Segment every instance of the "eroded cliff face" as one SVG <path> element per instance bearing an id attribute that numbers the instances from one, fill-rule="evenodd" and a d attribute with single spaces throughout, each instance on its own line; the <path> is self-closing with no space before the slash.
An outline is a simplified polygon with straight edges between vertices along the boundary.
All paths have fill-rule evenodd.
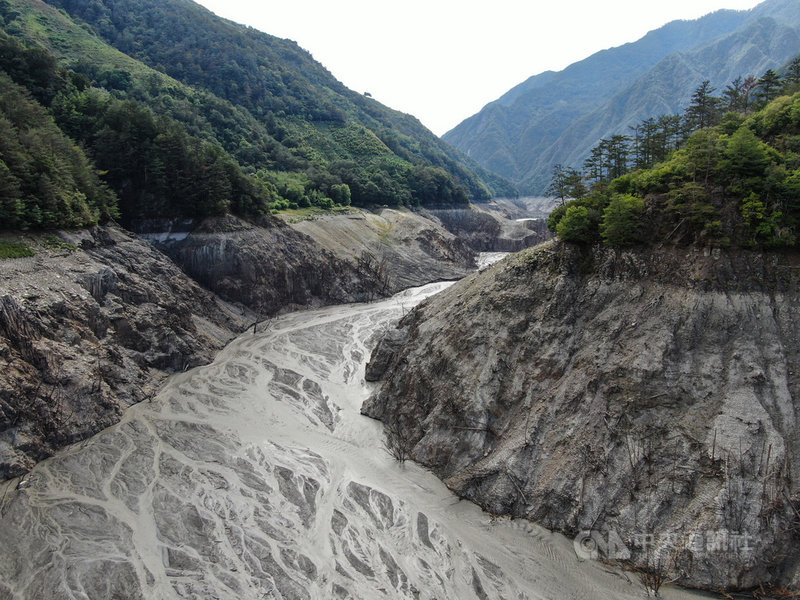
<path id="1" fill-rule="evenodd" d="M 376 348 L 366 374 L 370 380 L 385 380 L 361 412 L 384 421 L 392 444 L 404 448 L 413 459 L 433 469 L 452 490 L 493 512 L 524 517 L 569 535 L 591 536 L 603 555 L 659 571 L 691 586 L 734 589 L 770 584 L 797 588 L 800 578 L 797 547 L 800 524 L 800 438 L 797 401 L 800 390 L 800 256 L 686 249 L 584 251 L 559 243 L 549 243 L 512 256 L 487 271 L 472 276 L 419 306 Z"/>
<path id="2" fill-rule="evenodd" d="M 207 220 L 182 239 L 168 240 L 159 245 L 189 276 L 224 299 L 242 304 L 262 315 L 269 315 L 294 308 L 366 301 L 386 296 L 410 286 L 421 285 L 437 279 L 458 279 L 474 269 L 474 254 L 451 234 L 431 222 L 408 213 L 405 217 L 383 219 L 358 212 L 351 215 L 325 217 L 290 227 L 279 221 L 263 228 L 232 217 Z"/>
<path id="3" fill-rule="evenodd" d="M 186 277 L 167 257 L 133 235 L 113 227 L 100 227 L 90 230 L 59 234 L 67 243 L 37 244 L 35 257 L 0 261 L 0 470 L 0 480 L 19 475 L 62 446 L 85 438 L 118 421 L 126 407 L 153 396 L 167 374 L 209 362 L 218 350 L 254 318 L 227 305 Z M 33 236 L 30 243 L 43 242 L 44 236 Z"/>
<path id="4" fill-rule="evenodd" d="M 553 237 L 547 226 L 547 218 L 514 219 L 509 216 L 510 212 L 496 205 L 474 205 L 468 209 L 444 209 L 424 211 L 426 215 L 441 222 L 444 227 L 477 252 L 516 252 L 543 242 Z"/>
<path id="5" fill-rule="evenodd" d="M 326 251 L 354 265 L 358 273 L 369 273 L 383 283 L 381 287 L 392 293 L 438 280 L 450 280 L 462 278 L 475 269 L 475 251 L 463 240 L 433 219 L 426 218 L 424 214 L 405 210 L 383 209 L 375 212 L 359 211 L 299 221 L 288 220 L 292 229 L 306 236 Z"/>

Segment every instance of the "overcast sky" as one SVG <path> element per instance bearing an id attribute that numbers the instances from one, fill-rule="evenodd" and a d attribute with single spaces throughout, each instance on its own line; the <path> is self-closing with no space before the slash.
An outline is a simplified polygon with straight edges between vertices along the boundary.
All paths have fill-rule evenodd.
<path id="1" fill-rule="evenodd" d="M 415 115 L 436 134 L 441 135 L 525 79 L 546 70 L 559 70 L 600 50 L 630 42 L 674 19 L 693 19 L 721 8 L 750 9 L 760 0 L 439 0 L 408 0 L 388 2 L 384 0 L 199 0 L 201 4 L 219 15 L 299 43 L 350 89 L 371 93 L 374 98 L 391 107 Z"/>

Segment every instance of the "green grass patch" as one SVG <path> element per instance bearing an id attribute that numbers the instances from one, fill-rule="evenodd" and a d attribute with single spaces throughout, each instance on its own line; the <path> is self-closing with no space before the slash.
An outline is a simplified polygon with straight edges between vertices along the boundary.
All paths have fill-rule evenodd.
<path id="1" fill-rule="evenodd" d="M 26 244 L 19 242 L 0 241 L 0 259 L 7 259 L 31 257 L 35 254 L 32 248 Z"/>
<path id="2" fill-rule="evenodd" d="M 53 251 L 58 251 L 73 252 L 79 248 L 72 243 L 67 242 L 52 234 L 45 234 L 41 240 L 42 245 L 47 249 Z"/>

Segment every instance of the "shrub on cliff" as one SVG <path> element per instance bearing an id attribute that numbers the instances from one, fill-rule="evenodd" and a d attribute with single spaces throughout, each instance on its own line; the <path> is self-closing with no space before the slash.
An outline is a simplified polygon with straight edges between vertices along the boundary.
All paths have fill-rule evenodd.
<path id="1" fill-rule="evenodd" d="M 556 229 L 558 236 L 565 241 L 577 243 L 584 243 L 592 241 L 593 236 L 596 229 L 596 224 L 590 211 L 586 206 L 574 205 L 567 208 L 563 217 L 557 224 Z"/>
<path id="2" fill-rule="evenodd" d="M 600 233 L 604 242 L 612 246 L 622 246 L 631 245 L 641 240 L 640 233 L 640 218 L 645 206 L 644 200 L 628 194 L 615 194 L 603 212 L 600 224 Z"/>

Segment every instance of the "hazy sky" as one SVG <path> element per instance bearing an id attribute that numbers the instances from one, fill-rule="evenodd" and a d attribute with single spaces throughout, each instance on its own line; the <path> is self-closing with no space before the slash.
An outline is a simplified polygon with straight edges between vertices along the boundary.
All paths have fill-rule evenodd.
<path id="1" fill-rule="evenodd" d="M 693 19 L 721 8 L 747 9 L 759 4 L 759 0 L 412 0 L 389 2 L 383 0 L 198 0 L 202 4 L 219 15 L 299 43 L 350 89 L 371 93 L 374 98 L 391 107 L 414 115 L 439 136 L 529 76 L 548 70 L 559 70 L 597 51 L 630 42 L 674 19 Z"/>

